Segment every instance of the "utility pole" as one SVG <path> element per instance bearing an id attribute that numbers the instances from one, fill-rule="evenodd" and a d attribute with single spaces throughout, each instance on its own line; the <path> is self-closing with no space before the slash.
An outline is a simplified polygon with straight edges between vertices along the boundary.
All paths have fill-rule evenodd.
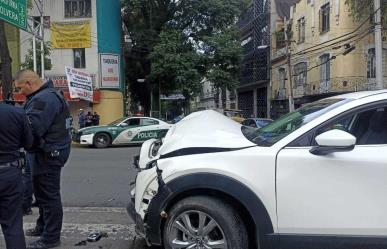
<path id="1" fill-rule="evenodd" d="M 41 41 L 41 77 L 44 81 L 45 75 L 45 59 L 44 42 L 44 15 L 43 17 L 44 10 L 44 6 L 43 1 L 45 0 L 40 0 L 41 4 L 40 21 L 40 35 L 42 40 Z"/>
<path id="2" fill-rule="evenodd" d="M 291 44 L 291 40 L 289 37 L 288 30 L 288 26 L 287 21 L 285 16 L 284 24 L 285 22 L 285 29 L 284 29 L 286 45 L 287 60 L 288 68 L 288 77 L 289 87 L 288 91 L 289 105 L 289 112 L 291 112 L 295 110 L 294 106 L 293 87 L 292 75 L 291 58 L 291 50 L 290 52 Z"/>
<path id="3" fill-rule="evenodd" d="M 375 44 L 376 66 L 376 89 L 382 89 L 384 88 L 383 75 L 383 59 L 382 38 L 382 30 L 381 15 L 382 11 L 381 7 L 380 0 L 374 0 L 375 31 Z"/>
<path id="4" fill-rule="evenodd" d="M 37 72 L 37 61 L 36 46 L 36 36 L 34 33 L 32 39 L 32 43 L 33 49 L 32 47 L 33 53 L 33 68 L 34 72 Z"/>

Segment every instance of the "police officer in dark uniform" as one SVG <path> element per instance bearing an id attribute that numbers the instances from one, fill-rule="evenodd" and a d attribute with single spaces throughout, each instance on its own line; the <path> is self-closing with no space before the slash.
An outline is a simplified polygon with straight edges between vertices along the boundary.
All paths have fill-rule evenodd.
<path id="1" fill-rule="evenodd" d="M 21 172 L 22 163 L 20 149 L 23 147 L 27 149 L 31 147 L 33 142 L 33 138 L 27 117 L 23 109 L 8 105 L 4 103 L 0 103 L 0 223 L 5 239 L 7 249 L 25 249 L 26 247 L 23 229 L 22 207 L 24 187 L 23 186 Z"/>
<path id="2" fill-rule="evenodd" d="M 40 238 L 30 244 L 27 248 L 32 249 L 43 249 L 56 247 L 60 245 L 60 236 L 62 227 L 63 213 L 60 190 L 60 181 L 61 169 L 67 161 L 70 153 L 71 142 L 70 131 L 70 118 L 69 107 L 61 94 L 57 92 L 53 85 L 52 80 L 44 83 L 35 72 L 28 70 L 22 70 L 17 73 L 15 77 L 15 85 L 27 98 L 24 108 L 29 119 L 30 119 L 35 142 L 32 150 L 30 150 L 27 156 L 31 167 L 33 189 L 39 210 L 39 217 L 34 228 L 26 231 L 26 236 L 40 236 Z"/>

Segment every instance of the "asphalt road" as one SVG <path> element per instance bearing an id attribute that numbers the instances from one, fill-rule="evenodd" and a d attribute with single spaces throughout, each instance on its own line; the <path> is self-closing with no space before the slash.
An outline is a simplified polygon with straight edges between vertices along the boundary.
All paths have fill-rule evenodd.
<path id="1" fill-rule="evenodd" d="M 144 241 L 135 236 L 133 221 L 129 217 L 125 208 L 129 198 L 130 182 L 134 180 L 135 172 L 130 166 L 132 162 L 133 155 L 137 155 L 139 151 L 139 147 L 116 147 L 105 149 L 94 149 L 86 147 L 73 146 L 69 161 L 64 168 L 62 172 L 61 192 L 64 208 L 64 219 L 61 239 L 62 245 L 57 249 L 70 249 L 74 248 L 89 249 L 148 249 L 145 245 Z M 26 229 L 34 227 L 38 211 L 35 207 L 32 215 L 24 217 L 24 228 Z M 89 234 L 96 231 L 106 233 L 108 237 L 103 237 L 99 242 L 84 242 Z M 5 248 L 4 240 L 0 235 L 0 248 Z M 30 237 L 26 237 L 27 243 L 36 239 Z M 86 244 L 81 246 L 74 245 L 81 242 Z"/>
<path id="2" fill-rule="evenodd" d="M 130 189 L 129 184 L 134 180 L 135 174 L 134 170 L 131 166 L 133 160 L 133 156 L 139 153 L 140 147 L 113 147 L 105 149 L 96 149 L 85 147 L 73 146 L 69 161 L 64 168 L 62 172 L 62 198 L 64 206 L 71 207 L 125 207 L 129 199 L 129 193 Z"/>

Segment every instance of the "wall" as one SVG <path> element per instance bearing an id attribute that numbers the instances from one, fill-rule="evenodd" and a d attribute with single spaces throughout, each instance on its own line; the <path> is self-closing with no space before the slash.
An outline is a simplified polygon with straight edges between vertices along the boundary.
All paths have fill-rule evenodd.
<path id="1" fill-rule="evenodd" d="M 293 66 L 301 62 L 307 62 L 308 71 L 307 74 L 307 84 L 303 86 L 295 87 L 294 92 L 295 99 L 308 95 L 315 96 L 324 94 L 372 89 L 372 83 L 373 79 L 367 79 L 367 63 L 368 49 L 374 47 L 373 33 L 367 35 L 366 33 L 371 25 L 367 22 L 353 34 L 357 36 L 344 42 L 345 38 L 352 37 L 349 35 L 339 39 L 338 37 L 353 31 L 362 23 L 354 21 L 350 14 L 349 9 L 344 0 L 309 0 L 301 0 L 291 8 L 291 26 L 293 34 L 291 51 L 292 55 L 291 65 Z M 321 63 L 320 56 L 327 53 L 331 57 L 336 55 L 336 59 L 330 61 L 330 78 L 327 84 L 321 82 L 320 75 Z M 327 3 L 330 3 L 330 28 L 328 32 L 322 33 L 319 28 L 320 23 L 319 16 L 320 7 Z M 273 97 L 279 89 L 278 69 L 282 65 L 286 69 L 286 57 L 275 61 L 272 66 L 272 73 Z M 303 17 L 306 19 L 305 36 L 305 42 L 299 42 L 297 21 Z M 357 48 L 345 56 L 341 55 L 345 50 L 343 45 L 347 43 L 354 44 Z M 272 55 L 277 53 L 281 52 L 273 48 Z M 305 49 L 315 46 L 304 54 Z M 384 62 L 385 73 L 387 70 L 387 63 Z M 324 43 L 336 38 L 333 42 Z M 331 45 L 337 41 L 342 41 L 336 44 Z M 323 43 L 327 45 L 319 45 Z M 386 44 L 383 45 L 387 48 Z"/>
<path id="2" fill-rule="evenodd" d="M 99 79 L 98 70 L 99 66 L 98 61 L 98 48 L 97 25 L 97 15 L 96 0 L 91 0 L 92 12 L 92 18 L 64 18 L 64 0 L 45 0 L 44 3 L 45 8 L 44 10 L 45 16 L 50 16 L 50 22 L 65 22 L 72 21 L 91 20 L 91 32 L 92 48 L 85 48 L 86 62 L 86 68 L 81 69 L 94 75 L 95 75 L 95 86 L 99 88 Z M 46 76 L 61 76 L 65 75 L 65 66 L 73 67 L 73 49 L 52 49 L 50 58 L 53 66 L 51 70 L 46 71 Z M 31 35 L 23 31 L 21 34 L 21 51 L 22 61 L 24 61 L 24 56 L 31 47 L 31 43 L 29 41 Z M 45 31 L 45 42 L 51 42 L 51 30 L 46 28 Z M 38 10 L 35 7 L 29 14 L 33 16 L 38 16 L 39 14 Z"/>
<path id="3" fill-rule="evenodd" d="M 12 74 L 14 74 L 18 71 L 20 63 L 19 57 L 20 59 L 19 39 L 19 34 L 20 36 L 19 30 L 15 27 L 9 24 L 5 23 L 5 29 L 8 46 L 10 54 L 10 56 L 12 59 Z"/>
<path id="4" fill-rule="evenodd" d="M 95 105 L 94 106 L 93 110 L 97 112 L 100 116 L 101 117 L 100 122 L 100 124 L 107 124 L 119 118 L 123 117 L 124 110 L 123 109 L 123 101 L 122 103 L 123 96 L 121 92 L 115 91 L 110 91 L 106 90 L 101 92 L 101 101 L 99 104 Z"/>
<path id="5" fill-rule="evenodd" d="M 103 0 L 97 0 L 97 7 L 98 39 L 98 52 L 101 53 L 115 54 L 122 55 L 121 48 L 121 28 L 122 26 L 120 0 L 114 0 L 107 1 Z M 103 101 L 97 105 L 95 105 L 95 109 L 101 111 L 101 123 L 107 123 L 113 120 L 120 118 L 124 115 L 124 103 L 123 98 L 124 74 L 121 73 L 120 89 L 105 89 L 101 91 Z M 121 64 L 121 72 L 124 71 L 123 57 L 121 56 L 120 60 Z"/>

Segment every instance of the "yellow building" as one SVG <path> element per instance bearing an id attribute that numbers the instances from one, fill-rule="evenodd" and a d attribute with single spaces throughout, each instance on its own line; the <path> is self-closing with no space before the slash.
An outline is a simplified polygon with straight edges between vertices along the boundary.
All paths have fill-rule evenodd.
<path id="1" fill-rule="evenodd" d="M 5 23 L 5 29 L 8 46 L 10 52 L 10 56 L 12 60 L 12 73 L 14 74 L 19 69 L 20 61 L 20 57 L 19 34 L 19 30 L 15 27 L 7 23 Z"/>
<path id="2" fill-rule="evenodd" d="M 291 61 L 290 65 L 293 83 L 293 91 L 296 108 L 305 103 L 340 93 L 365 90 L 372 90 L 376 88 L 375 77 L 376 77 L 374 35 L 372 31 L 372 20 L 368 19 L 356 22 L 350 14 L 349 6 L 345 4 L 345 0 L 299 0 L 290 8 L 287 22 L 290 32 L 289 50 Z M 273 111 L 282 114 L 281 106 L 287 108 L 289 89 L 287 51 L 284 47 L 283 22 L 282 26 L 278 24 L 272 31 L 272 87 Z M 387 43 L 383 43 L 383 68 L 385 77 L 387 77 L 387 52 Z"/>

